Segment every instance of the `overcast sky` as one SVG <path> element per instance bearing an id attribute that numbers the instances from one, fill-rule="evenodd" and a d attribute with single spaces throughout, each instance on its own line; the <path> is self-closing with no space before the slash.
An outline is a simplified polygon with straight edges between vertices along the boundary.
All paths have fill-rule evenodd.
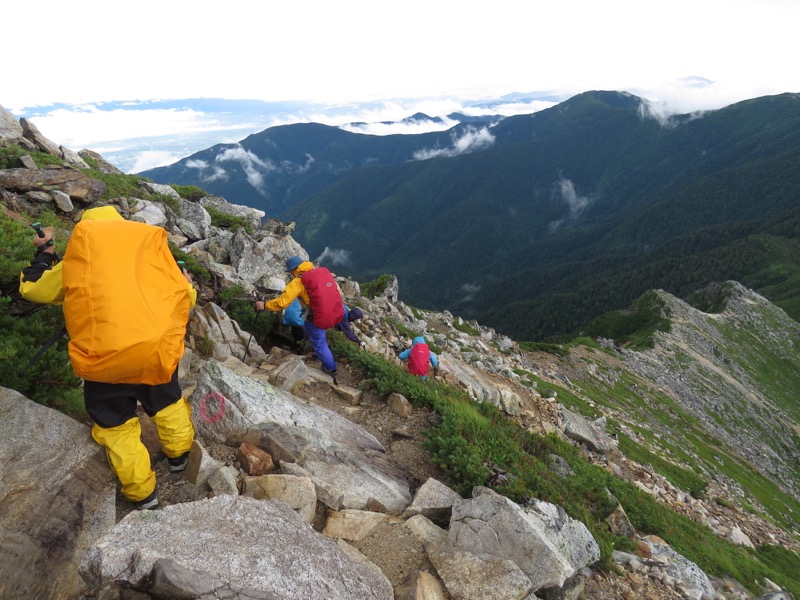
<path id="1" fill-rule="evenodd" d="M 660 103 L 667 110 L 680 112 L 721 107 L 743 99 L 785 92 L 800 92 L 797 36 L 800 0 L 675 0 L 659 3 L 636 0 L 469 1 L 291 0 L 139 0 L 131 2 L 40 0 L 36 3 L 12 2 L 3 7 L 3 81 L 0 104 L 16 113 L 33 106 L 198 97 L 282 101 L 307 100 L 333 104 L 407 98 L 426 99 L 431 113 L 436 103 L 495 97 L 512 92 L 550 92 L 570 95 L 590 90 L 625 90 Z M 70 126 L 87 132 L 93 125 L 84 119 Z M 102 125 L 110 136 L 113 127 L 107 122 Z M 61 140 L 40 126 L 45 135 Z"/>

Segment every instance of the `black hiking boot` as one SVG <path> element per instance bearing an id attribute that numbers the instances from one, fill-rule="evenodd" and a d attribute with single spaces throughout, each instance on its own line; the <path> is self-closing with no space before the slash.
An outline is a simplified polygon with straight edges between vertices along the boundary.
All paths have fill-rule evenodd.
<path id="1" fill-rule="evenodd" d="M 187 465 L 189 456 L 189 451 L 179 457 L 175 458 L 167 458 L 169 465 L 169 470 L 174 473 L 184 471 Z"/>
<path id="2" fill-rule="evenodd" d="M 159 503 L 155 489 L 151 494 L 142 500 L 134 503 L 138 510 L 153 510 L 157 508 Z"/>

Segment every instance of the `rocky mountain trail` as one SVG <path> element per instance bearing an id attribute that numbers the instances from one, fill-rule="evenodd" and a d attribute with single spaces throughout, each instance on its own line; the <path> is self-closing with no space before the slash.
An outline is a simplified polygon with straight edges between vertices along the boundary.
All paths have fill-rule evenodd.
<path id="1" fill-rule="evenodd" d="M 313 356 L 255 340 L 222 307 L 219 292 L 235 287 L 246 297 L 283 288 L 285 257 L 308 255 L 291 237 L 292 225 L 264 219 L 264 213 L 208 196 L 189 202 L 169 186 L 143 183 L 142 197 L 120 197 L 110 200 L 125 217 L 166 228 L 174 245 L 209 271 L 209 281 L 199 282 L 200 300 L 191 317 L 180 378 L 193 410 L 198 442 L 184 473 L 170 473 L 149 416 L 138 415 L 157 476 L 160 507 L 141 513 L 120 496 L 84 421 L 67 423 L 10 390 L 0 389 L 0 425 L 11 428 L 0 437 L 0 457 L 7 464 L 0 510 L 14 510 L 12 534 L 31 540 L 30 561 L 50 560 L 52 538 L 63 540 L 59 565 L 46 579 L 18 573 L 20 589 L 60 589 L 54 598 L 96 600 L 189 597 L 274 598 L 268 590 L 291 588 L 287 597 L 309 598 L 328 585 L 362 590 L 362 598 L 618 598 L 692 598 L 749 599 L 754 596 L 737 583 L 709 577 L 658 539 L 635 532 L 623 514 L 615 525 L 637 544 L 637 554 L 615 553 L 613 570 L 598 569 L 599 547 L 583 525 L 556 505 L 534 501 L 521 507 L 495 492 L 502 471 L 490 464 L 490 478 L 464 499 L 448 487 L 448 474 L 432 461 L 424 441 L 439 421 L 437 414 L 393 394 L 382 398 L 352 363 L 340 358 L 336 385 Z M 365 318 L 353 326 L 370 353 L 402 366 L 396 355 L 416 335 L 424 335 L 439 352 L 440 368 L 433 380 L 453 386 L 478 403 L 492 403 L 516 426 L 541 434 L 552 434 L 578 447 L 582 458 L 631 483 L 670 509 L 710 528 L 719 537 L 746 546 L 767 543 L 798 549 L 798 539 L 761 516 L 767 511 L 742 509 L 743 489 L 716 473 L 700 499 L 678 488 L 648 464 L 638 464 L 619 451 L 616 430 L 657 450 L 660 436 L 673 435 L 648 418 L 648 408 L 659 408 L 659 394 L 689 402 L 695 398 L 684 384 L 689 374 L 666 363 L 681 343 L 708 359 L 707 323 L 671 297 L 665 297 L 685 333 L 674 346 L 662 335 L 654 350 L 637 353 L 599 339 L 596 347 L 577 344 L 558 354 L 526 351 L 505 335 L 449 313 L 415 309 L 400 301 L 396 277 L 381 292 L 367 298 L 356 281 L 338 276 L 345 302 L 363 308 Z M 68 223 L 96 201 L 104 186 L 79 174 L 81 156 L 10 127 L 18 142 L 65 159 L 68 178 L 49 172 L 38 184 L 36 163 L 0 175 L 4 205 L 34 215 L 53 209 Z M 30 447 L 56 446 L 61 450 L 39 460 L 67 464 L 43 475 L 29 471 Z M 759 325 L 746 307 L 763 304 L 759 296 L 737 289 L 730 314 Z M 214 210 L 244 220 L 254 231 L 223 229 L 211 222 Z M 792 335 L 780 333 L 769 338 L 780 348 L 791 348 Z M 248 461 L 256 455 L 270 466 L 257 473 Z M 625 399 L 645 406 L 624 405 L 610 392 L 625 388 Z M 67 182 L 66 198 L 51 188 L 58 180 Z M 242 590 L 232 581 L 249 581 L 258 590 Z M 31 426 L 43 420 L 53 421 L 53 431 Z M 636 432 L 654 431 L 655 445 Z"/>
<path id="2" fill-rule="evenodd" d="M 413 494 L 429 477 L 446 482 L 446 474 L 430 463 L 430 456 L 423 446 L 425 435 L 435 418 L 426 408 L 415 408 L 408 416 L 399 416 L 373 391 L 366 389 L 355 406 L 341 396 L 319 371 L 312 382 L 294 388 L 293 393 L 303 399 L 335 411 L 365 429 L 380 441 L 390 459 L 408 475 Z M 600 453 L 583 446 L 585 457 L 594 464 L 599 464 L 647 490 L 672 509 L 699 522 L 715 521 L 721 531 L 738 530 L 758 542 L 796 544 L 794 540 L 764 520 L 736 508 L 736 503 L 719 503 L 730 492 L 719 486 L 713 487 L 709 495 L 714 501 L 693 498 L 677 489 L 650 468 L 627 460 L 620 452 Z M 382 570 L 396 589 L 411 572 L 419 571 L 434 572 L 421 541 L 392 523 L 385 523 L 352 545 Z M 650 572 L 625 571 L 621 574 L 586 571 L 582 598 L 649 598 L 656 600 L 671 598 L 685 598 L 670 579 L 653 567 Z M 166 463 L 162 459 L 159 475 L 159 495 L 164 506 L 200 498 L 192 484 L 166 470 Z M 560 420 L 552 398 L 545 398 L 521 385 L 518 390 L 525 395 L 526 412 L 538 412 L 552 416 L 548 431 L 559 431 Z M 341 385 L 356 389 L 363 384 L 363 376 L 343 360 L 339 367 L 338 380 Z M 541 360 L 548 370 L 567 373 L 582 351 L 562 359 L 549 355 Z M 210 444 L 209 451 L 215 458 L 239 468 L 234 448 Z M 747 598 L 747 593 L 740 588 L 729 589 L 726 598 Z M 324 530 L 325 515 L 319 513 L 314 525 L 320 531 Z M 152 438 L 153 458 L 158 461 L 158 441 Z M 310 355 L 302 358 L 315 371 L 316 360 Z M 536 355 L 531 354 L 528 359 L 535 363 Z M 540 421 L 537 429 L 546 429 Z"/>

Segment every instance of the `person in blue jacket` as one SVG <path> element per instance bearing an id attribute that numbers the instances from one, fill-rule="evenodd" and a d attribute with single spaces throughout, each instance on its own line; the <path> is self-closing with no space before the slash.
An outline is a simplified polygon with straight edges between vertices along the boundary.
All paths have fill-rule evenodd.
<path id="1" fill-rule="evenodd" d="M 295 299 L 283 312 L 281 319 L 281 323 L 290 328 L 291 337 L 298 351 L 302 349 L 304 338 L 305 340 L 304 327 L 305 321 L 301 304 L 299 299 Z"/>
<path id="2" fill-rule="evenodd" d="M 438 359 L 435 353 L 431 352 L 423 336 L 419 336 L 414 338 L 411 348 L 407 349 L 399 354 L 398 358 L 402 360 L 408 360 L 408 371 L 412 374 L 419 376 L 423 379 L 427 379 L 427 374 L 431 366 L 435 371 L 438 367 Z"/>

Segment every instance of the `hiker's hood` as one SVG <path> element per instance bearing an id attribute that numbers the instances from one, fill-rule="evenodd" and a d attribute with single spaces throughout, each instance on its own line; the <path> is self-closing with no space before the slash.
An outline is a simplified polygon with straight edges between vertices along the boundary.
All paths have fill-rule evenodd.
<path id="1" fill-rule="evenodd" d="M 422 336 L 418 336 L 413 339 L 413 345 L 422 344 L 426 344 L 426 339 Z"/>
<path id="2" fill-rule="evenodd" d="M 309 261 L 304 261 L 294 270 L 293 274 L 297 277 L 301 276 L 304 273 L 313 269 L 314 267 L 313 263 Z"/>
<path id="3" fill-rule="evenodd" d="M 109 205 L 110 206 L 105 206 L 93 208 L 86 210 L 81 217 L 81 221 L 85 220 L 100 221 L 124 220 L 114 207 Z"/>

